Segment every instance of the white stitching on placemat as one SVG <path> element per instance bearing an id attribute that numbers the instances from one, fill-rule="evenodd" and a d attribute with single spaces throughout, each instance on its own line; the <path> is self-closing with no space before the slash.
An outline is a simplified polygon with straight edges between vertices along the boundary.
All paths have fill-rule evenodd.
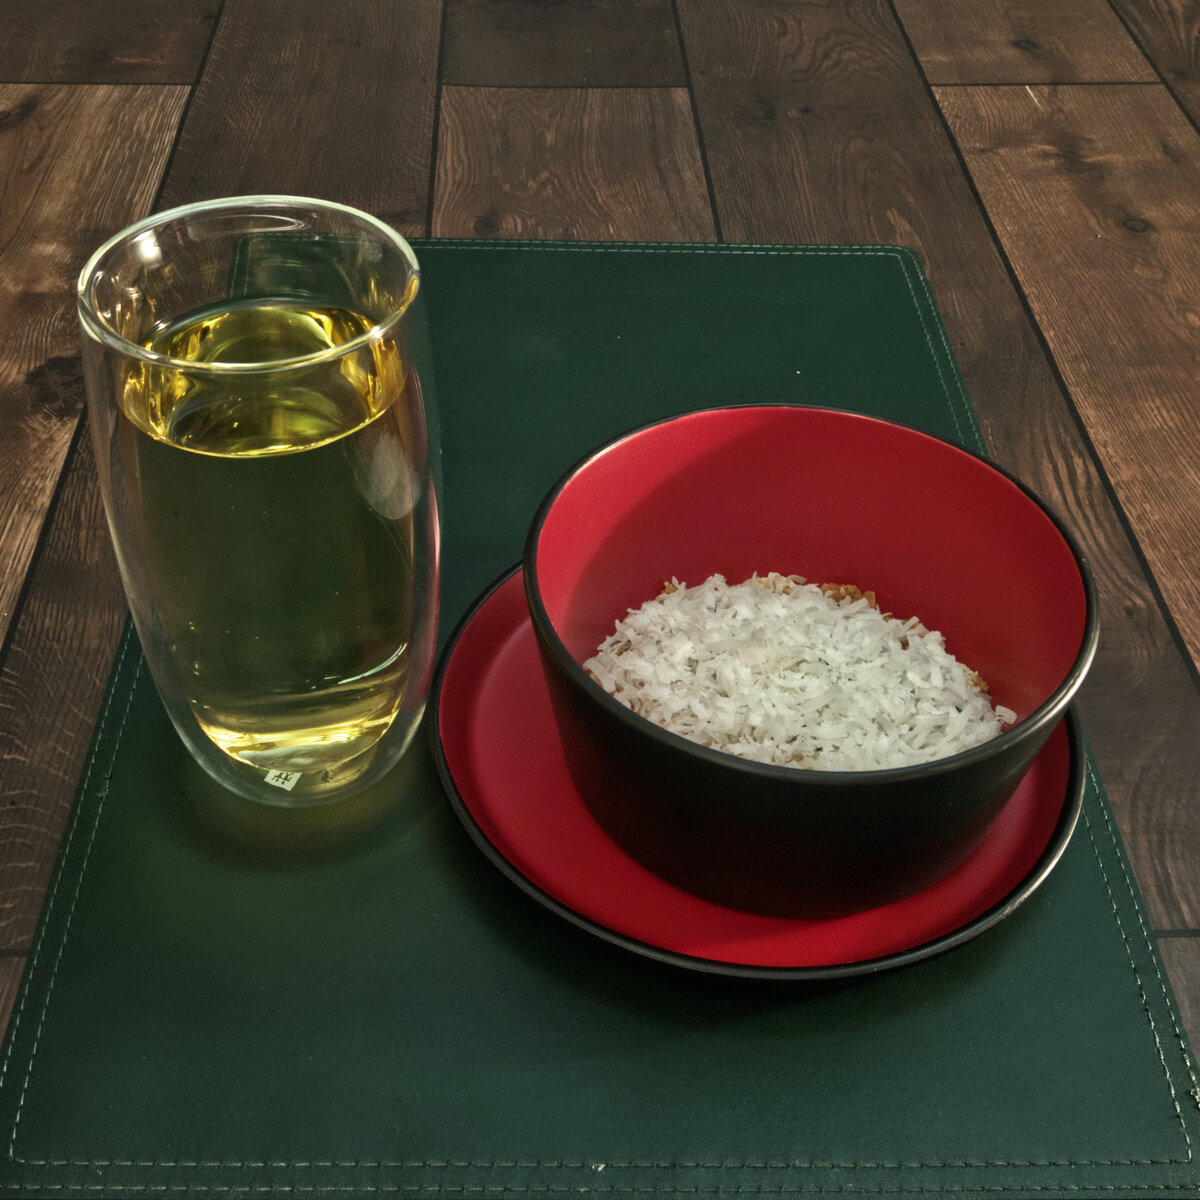
<path id="1" fill-rule="evenodd" d="M 92 829 L 92 835 L 82 864 L 45 998 L 21 1091 L 8 1146 L 8 1158 L 15 1161 L 15 1143 L 21 1112 L 37 1052 L 37 1047 L 57 972 L 65 948 L 76 901 L 81 890 L 86 866 L 103 806 L 102 798 Z M 115 688 L 106 699 L 99 722 L 91 753 L 80 786 L 80 794 L 86 793 L 115 695 Z M 7 1077 L 9 1061 L 23 1015 L 27 989 L 22 989 L 21 1001 L 12 1019 L 12 1034 L 3 1064 L 0 1068 L 0 1088 Z M 122 640 L 114 669 L 114 678 L 120 675 L 133 638 L 128 630 Z M 78 825 L 78 808 L 71 819 L 62 853 L 64 862 L 69 853 Z M 129 695 L 113 749 L 114 758 L 132 704 L 134 688 L 131 684 Z M 30 959 L 30 972 L 36 968 L 49 923 L 45 922 Z M 57 871 L 46 904 L 48 912 L 55 907 L 62 873 Z"/>
<path id="2" fill-rule="evenodd" d="M 1197 1193 L 1194 1184 L 1088 1184 L 1066 1183 L 1060 1184 L 1031 1184 L 896 1186 L 823 1185 L 798 1191 L 795 1185 L 651 1185 L 571 1186 L 568 1190 L 572 1195 L 631 1196 L 745 1196 L 914 1195 L 994 1195 L 1042 1193 L 1084 1193 L 1090 1196 L 1113 1193 Z M 462 1196 L 512 1195 L 563 1196 L 562 1185 L 340 1184 L 281 1184 L 254 1186 L 231 1184 L 28 1184 L 20 1185 L 22 1191 L 89 1193 L 116 1191 L 127 1193 L 189 1194 L 237 1192 L 241 1196 L 256 1194 L 408 1194 Z"/>
<path id="3" fill-rule="evenodd" d="M 910 271 L 911 261 L 906 255 L 901 257 L 900 264 L 926 334 L 926 339 L 945 394 L 960 442 L 967 442 L 954 401 L 958 400 L 971 434 L 974 448 L 982 448 L 984 443 L 982 434 L 966 396 L 962 383 L 953 368 L 954 358 L 943 324 L 937 320 L 929 321 L 929 313 L 937 311 L 929 282 L 922 272 Z M 945 354 L 948 370 L 934 348 L 933 338 L 935 331 Z M 914 275 L 926 302 L 924 307 L 916 295 Z"/>
<path id="4" fill-rule="evenodd" d="M 801 247 L 749 244 L 644 242 L 610 243 L 507 240 L 477 240 L 453 238 L 427 239 L 427 244 L 479 251 L 519 249 L 549 252 L 580 251 L 607 254 L 648 253 L 684 254 L 728 257 L 733 256 L 760 257 L 889 257 L 898 260 L 903 277 L 915 304 L 928 347 L 960 442 L 968 442 L 960 417 L 965 421 L 977 447 L 983 447 L 983 438 L 964 391 L 953 370 L 954 356 L 941 323 L 935 320 L 930 324 L 929 315 L 938 312 L 928 281 L 921 271 L 915 272 L 924 301 L 918 297 L 911 267 L 915 252 L 900 246 L 847 246 L 831 244 L 815 244 Z M 934 344 L 935 328 L 946 357 L 945 362 L 940 358 Z"/>
<path id="5" fill-rule="evenodd" d="M 1115 919 L 1133 971 L 1153 1035 L 1159 1058 L 1170 1086 L 1170 1074 L 1166 1065 L 1164 1050 L 1148 1006 L 1143 985 L 1109 880 L 1095 843 L 1090 822 L 1085 812 L 1083 816 L 1091 837 Z M 1185 1051 L 1186 1042 L 1172 1008 L 1168 1003 L 1167 1008 L 1176 1041 L 1192 1086 L 1191 1096 L 1200 1111 L 1200 1087 L 1194 1065 Z M 1132 895 L 1133 883 L 1118 850 L 1117 837 L 1108 813 L 1103 813 L 1106 830 L 1118 861 L 1127 891 Z M 1193 1149 L 1184 1122 L 1178 1097 L 1172 1084 L 1170 1088 L 1173 1103 L 1188 1147 L 1188 1161 L 1192 1161 Z M 1151 958 L 1161 995 L 1166 999 L 1167 989 L 1156 959 L 1152 953 Z M 1150 935 L 1140 912 L 1135 908 L 1144 943 L 1150 947 Z M 1095 787 L 1100 786 L 1089 762 L 1088 773 Z"/>

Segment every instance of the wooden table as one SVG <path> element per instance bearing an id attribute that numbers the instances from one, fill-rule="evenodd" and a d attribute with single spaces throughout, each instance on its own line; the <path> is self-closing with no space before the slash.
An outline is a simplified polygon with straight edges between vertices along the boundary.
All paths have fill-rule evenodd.
<path id="1" fill-rule="evenodd" d="M 0 0 L 0 413 L 0 1017 L 7 1018 L 126 612 L 102 520 L 85 426 L 72 284 L 87 254 L 113 231 L 156 208 L 222 195 L 272 191 L 319 195 L 374 211 L 408 235 L 625 240 L 907 244 L 921 255 L 995 459 L 1041 492 L 1079 537 L 1096 575 L 1102 602 L 1103 647 L 1079 704 L 1194 1045 L 1200 1045 L 1200 322 L 1200 67 L 1192 57 L 1200 14 L 1184 0 L 827 0 L 204 0 L 64 0 L 40 5 Z"/>

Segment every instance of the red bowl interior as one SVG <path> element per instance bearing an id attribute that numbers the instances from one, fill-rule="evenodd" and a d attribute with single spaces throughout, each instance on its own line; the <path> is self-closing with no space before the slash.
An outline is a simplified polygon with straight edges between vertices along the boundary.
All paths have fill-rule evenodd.
<path id="1" fill-rule="evenodd" d="M 994 699 L 1026 718 L 1048 700 L 1064 682 L 1078 660 L 1088 618 L 1087 590 L 1077 556 L 1053 519 L 1025 489 L 986 461 L 927 434 L 857 414 L 801 407 L 767 406 L 708 410 L 679 417 L 630 434 L 595 454 L 562 483 L 544 510 L 534 545 L 535 586 L 556 632 L 575 661 L 583 663 L 626 613 L 654 596 L 671 576 L 693 585 L 718 572 L 734 584 L 755 573 L 799 574 L 810 582 L 850 583 L 876 592 L 882 608 L 904 618 L 912 615 L 945 634 L 948 650 L 988 680 Z"/>

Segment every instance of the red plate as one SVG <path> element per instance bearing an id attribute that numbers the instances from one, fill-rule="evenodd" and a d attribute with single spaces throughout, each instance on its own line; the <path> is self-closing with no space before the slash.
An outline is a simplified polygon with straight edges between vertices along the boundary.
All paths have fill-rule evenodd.
<path id="1" fill-rule="evenodd" d="M 915 896 L 869 911 L 828 919 L 787 919 L 745 913 L 696 898 L 653 875 L 623 852 L 596 824 L 576 792 L 566 768 L 517 567 L 486 592 L 460 624 L 444 654 L 431 699 L 434 754 L 455 811 L 474 840 L 500 870 L 544 905 L 594 934 L 645 956 L 709 973 L 766 978 L 827 979 L 877 971 L 926 958 L 972 938 L 1005 918 L 1046 879 L 1067 845 L 1081 810 L 1084 778 L 1081 734 L 1070 710 L 977 851 L 955 872 Z"/>

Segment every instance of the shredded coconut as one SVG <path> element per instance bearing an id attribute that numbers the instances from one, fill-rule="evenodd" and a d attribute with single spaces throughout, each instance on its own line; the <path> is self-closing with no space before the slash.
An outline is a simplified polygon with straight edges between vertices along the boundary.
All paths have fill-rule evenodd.
<path id="1" fill-rule="evenodd" d="M 693 588 L 672 578 L 660 595 L 627 615 L 584 665 L 595 680 L 629 709 L 699 744 L 759 762 L 818 770 L 869 770 L 913 765 L 952 755 L 992 739 L 1017 718 L 1012 710 L 991 703 L 984 681 L 947 651 L 941 633 L 927 630 L 915 617 L 903 620 L 878 611 L 873 594 L 854 587 L 808 584 L 801 578 L 773 573 L 730 586 L 720 574 Z"/>

